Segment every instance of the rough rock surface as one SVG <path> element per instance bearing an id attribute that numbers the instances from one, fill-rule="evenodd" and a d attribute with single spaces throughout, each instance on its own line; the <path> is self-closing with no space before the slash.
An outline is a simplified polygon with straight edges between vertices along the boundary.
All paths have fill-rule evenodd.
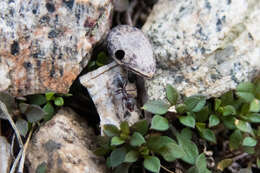
<path id="1" fill-rule="evenodd" d="M 92 151 L 96 143 L 95 138 L 94 132 L 91 128 L 87 126 L 86 121 L 74 113 L 71 109 L 63 108 L 55 115 L 53 119 L 49 121 L 43 126 L 39 130 L 33 137 L 28 147 L 28 151 L 27 158 L 30 164 L 29 168 L 29 172 L 35 172 L 38 166 L 43 163 L 46 163 L 48 173 L 68 172 L 87 173 L 105 173 L 106 171 L 104 162 L 99 158 L 94 155 Z"/>
<path id="2" fill-rule="evenodd" d="M 134 108 L 132 112 L 126 107 L 126 102 L 123 98 L 122 92 L 117 93 L 117 90 L 121 88 L 118 85 L 121 79 L 127 80 L 127 74 L 122 67 L 113 62 L 107 65 L 101 67 L 96 70 L 86 74 L 86 75 L 80 77 L 81 84 L 87 88 L 93 101 L 95 104 L 100 117 L 100 124 L 101 128 L 106 124 L 113 124 L 119 126 L 120 122 L 126 121 L 130 124 L 134 123 L 140 119 L 141 113 L 136 104 L 136 97 L 137 93 L 135 83 L 127 82 L 125 89 L 128 90 L 127 93 L 130 94 L 134 102 L 133 103 Z"/>
<path id="3" fill-rule="evenodd" d="M 151 40 L 157 64 L 157 71 L 155 77 L 151 80 L 147 80 L 146 85 L 148 92 L 148 97 L 151 99 L 165 98 L 165 87 L 167 83 L 173 84 L 183 95 L 189 96 L 195 94 L 204 94 L 209 97 L 214 96 L 219 96 L 224 92 L 235 88 L 239 82 L 250 80 L 260 74 L 260 30 L 259 26 L 260 18 L 260 0 L 220 0 L 216 1 L 202 0 L 160 0 L 155 6 L 146 23 L 142 29 L 148 36 Z"/>
<path id="4" fill-rule="evenodd" d="M 0 3 L 0 85 L 0 91 L 8 91 L 14 96 L 38 93 L 42 93 L 50 90 L 61 93 L 66 93 L 73 81 L 88 62 L 93 45 L 102 39 L 108 31 L 110 27 L 112 6 L 111 0 L 37 0 L 30 1 L 28 0 L 1 0 Z"/>
<path id="5" fill-rule="evenodd" d="M 0 172 L 3 173 L 8 173 L 10 171 L 10 167 L 12 159 L 11 152 L 11 146 L 8 142 L 5 137 L 1 136 L 0 137 Z"/>

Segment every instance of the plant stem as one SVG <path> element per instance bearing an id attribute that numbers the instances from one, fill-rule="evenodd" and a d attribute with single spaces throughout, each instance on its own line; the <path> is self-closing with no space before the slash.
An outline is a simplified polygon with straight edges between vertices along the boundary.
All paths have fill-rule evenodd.
<path id="1" fill-rule="evenodd" d="M 162 168 L 166 171 L 170 173 L 174 173 L 174 172 L 168 169 L 162 165 L 161 164 L 161 168 Z"/>
<path id="2" fill-rule="evenodd" d="M 29 142 L 31 138 L 34 127 L 34 123 L 31 129 L 25 144 L 23 150 L 22 156 L 19 164 L 18 172 L 21 172 L 22 173 L 24 168 L 24 163 L 25 159 L 26 151 L 28 147 Z"/>

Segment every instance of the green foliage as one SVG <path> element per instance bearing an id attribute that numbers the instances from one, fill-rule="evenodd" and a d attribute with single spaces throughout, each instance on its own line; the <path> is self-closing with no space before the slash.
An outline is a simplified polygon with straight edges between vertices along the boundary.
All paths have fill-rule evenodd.
<path id="1" fill-rule="evenodd" d="M 170 105 L 164 102 L 164 101 L 159 100 L 157 101 L 150 101 L 146 103 L 143 107 L 143 109 L 150 112 L 154 114 L 162 115 L 166 113 L 168 110 L 170 106 Z"/>
<path id="2" fill-rule="evenodd" d="M 141 161 L 143 161 L 144 168 L 152 172 L 158 172 L 161 166 L 159 158 L 163 158 L 166 162 L 172 162 L 179 159 L 191 164 L 195 164 L 196 159 L 199 155 L 198 149 L 196 145 L 191 141 L 191 134 L 192 132 L 188 129 L 183 130 L 180 134 L 177 134 L 178 144 L 174 139 L 167 136 L 164 136 L 158 132 L 166 131 L 169 127 L 169 123 L 167 119 L 158 115 L 154 116 L 150 125 L 146 120 L 142 120 L 130 126 L 125 122 L 120 123 L 120 128 L 110 124 L 104 125 L 103 130 L 105 136 L 100 136 L 99 140 L 99 147 L 94 153 L 98 155 L 107 157 L 107 166 L 113 168 L 114 171 L 124 170 L 126 172 L 133 168 L 133 166 Z M 127 163 L 132 165 L 129 167 L 126 166 Z"/>
<path id="3" fill-rule="evenodd" d="M 152 129 L 160 131 L 163 131 L 168 130 L 169 126 L 168 120 L 165 118 L 161 116 L 157 115 L 156 115 L 152 118 L 151 129 Z"/>
<path id="4" fill-rule="evenodd" d="M 153 156 L 147 156 L 144 160 L 143 164 L 146 169 L 154 173 L 159 173 L 160 169 L 160 161 L 157 157 Z"/>
<path id="5" fill-rule="evenodd" d="M 182 103 L 178 100 L 180 96 L 175 88 L 168 84 L 166 87 L 166 96 L 167 100 L 157 100 L 149 101 L 143 105 L 143 109 L 154 114 L 150 124 L 145 120 L 138 121 L 130 127 L 125 121 L 120 125 L 120 129 L 111 125 L 104 125 L 104 133 L 110 142 L 107 147 L 101 146 L 103 155 L 107 157 L 108 166 L 115 167 L 114 171 L 123 170 L 127 172 L 134 169 L 135 165 L 143 161 L 143 167 L 151 172 L 159 172 L 161 165 L 164 161 L 169 162 L 173 162 L 179 159 L 191 165 L 191 166 L 186 172 L 204 173 L 211 172 L 207 167 L 206 153 L 199 153 L 200 149 L 193 140 L 199 137 L 205 141 L 206 146 L 216 145 L 219 140 L 217 135 L 218 129 L 222 130 L 227 138 L 230 151 L 239 150 L 255 155 L 255 162 L 258 167 L 260 163 L 258 155 L 260 152 L 259 144 L 260 136 L 260 81 L 254 83 L 247 82 L 239 84 L 236 91 L 230 91 L 217 98 L 206 100 L 206 97 L 202 95 L 194 95 L 189 97 L 185 97 Z M 222 171 L 232 163 L 232 159 L 227 158 L 220 161 L 216 168 Z M 112 160 L 111 154 L 119 148 L 124 148 L 124 158 Z M 182 128 L 180 134 L 174 127 L 176 119 L 181 123 L 177 124 L 178 128 Z M 177 110 L 172 112 L 172 108 Z"/>
<path id="6" fill-rule="evenodd" d="M 37 166 L 36 171 L 36 173 L 46 173 L 47 171 L 47 164 L 45 162 L 41 163 L 41 164 Z"/>
<path id="7" fill-rule="evenodd" d="M 36 123 L 45 122 L 51 119 L 55 113 L 56 111 L 56 107 L 59 106 L 63 106 L 64 102 L 63 97 L 66 97 L 71 95 L 69 94 L 57 94 L 53 92 L 48 92 L 44 94 L 31 95 L 27 97 L 20 100 L 18 98 L 18 106 L 20 113 L 26 117 L 26 120 L 21 118 L 20 118 L 16 121 L 16 125 L 22 136 L 26 137 L 27 134 L 30 129 L 31 125 Z"/>
<path id="8" fill-rule="evenodd" d="M 221 126 L 223 126 L 230 131 L 229 142 L 229 147 L 231 151 L 233 150 L 242 149 L 247 152 L 252 154 L 256 153 L 256 148 L 260 153 L 260 149 L 257 144 L 260 139 L 260 126 L 256 123 L 260 123 L 260 81 L 254 82 L 256 83 L 245 82 L 238 85 L 236 91 L 230 91 L 224 94 L 219 98 L 208 100 L 202 95 L 196 95 L 184 98 L 183 103 L 178 103 L 179 94 L 177 92 L 172 86 L 168 85 L 166 87 L 166 97 L 169 102 L 169 107 L 175 106 L 176 110 L 176 116 L 184 127 L 195 128 L 200 136 L 200 137 L 213 144 L 217 144 L 215 130 Z M 196 147 L 195 143 L 191 144 L 190 141 L 185 146 L 184 152 L 189 150 L 189 154 L 193 153 L 194 157 L 190 156 L 186 156 L 183 160 L 190 164 L 194 164 L 198 154 L 198 152 L 194 152 Z M 151 105 L 151 109 L 144 109 L 157 115 L 157 111 L 162 109 L 164 111 L 160 111 L 161 116 L 166 113 L 167 106 L 161 107 L 157 104 L 157 108 Z M 198 172 L 197 168 L 195 166 L 190 169 L 191 171 Z M 182 133 L 186 135 L 186 139 L 190 139 L 190 133 Z M 164 102 L 160 100 L 155 100 L 152 102 L 159 103 Z M 177 137 L 179 143 L 184 142 L 179 140 L 183 138 Z"/>
<path id="9" fill-rule="evenodd" d="M 107 64 L 111 61 L 110 57 L 104 52 L 102 51 L 100 52 L 99 52 L 95 58 L 88 63 L 87 68 L 88 71 L 91 71 Z"/>

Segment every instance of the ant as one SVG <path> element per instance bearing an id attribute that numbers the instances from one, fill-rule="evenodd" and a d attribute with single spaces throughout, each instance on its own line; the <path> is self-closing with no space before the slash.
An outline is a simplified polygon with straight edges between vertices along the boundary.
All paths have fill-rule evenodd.
<path id="1" fill-rule="evenodd" d="M 133 99 L 132 95 L 128 94 L 128 91 L 135 91 L 133 90 L 126 90 L 127 82 L 127 80 L 123 79 L 121 75 L 119 75 L 117 79 L 117 86 L 119 89 L 115 91 L 116 93 L 116 95 L 121 94 L 122 94 L 122 101 L 125 105 L 127 109 L 131 112 L 135 111 L 134 110 L 134 97 Z"/>

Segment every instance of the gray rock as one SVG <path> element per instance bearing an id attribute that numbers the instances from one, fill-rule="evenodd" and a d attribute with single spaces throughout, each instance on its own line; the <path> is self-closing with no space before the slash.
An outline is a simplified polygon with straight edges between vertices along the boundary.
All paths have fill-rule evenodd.
<path id="1" fill-rule="evenodd" d="M 12 159 L 11 152 L 11 147 L 9 143 L 8 142 L 5 137 L 1 136 L 0 137 L 0 172 L 3 173 L 8 173 L 10 171 L 10 167 Z"/>
<path id="2" fill-rule="evenodd" d="M 113 62 L 107 65 L 101 67 L 94 71 L 90 72 L 85 75 L 80 77 L 81 84 L 87 88 L 94 103 L 95 103 L 98 113 L 100 117 L 100 124 L 101 128 L 106 124 L 113 124 L 119 127 L 120 121 L 126 121 L 130 124 L 132 124 L 139 120 L 141 115 L 140 111 L 137 107 L 136 103 L 136 99 L 137 93 L 135 84 L 128 82 L 125 88 L 125 90 L 131 90 L 126 92 L 131 95 L 131 99 L 133 100 L 133 111 L 129 110 L 126 104 L 127 100 L 123 99 L 123 95 L 122 92 L 117 92 L 118 89 L 120 89 L 119 83 L 122 79 L 127 81 L 127 74 L 122 67 Z"/>
<path id="3" fill-rule="evenodd" d="M 234 89 L 239 82 L 251 80 L 256 76 L 260 74 L 260 31 L 258 26 L 260 21 L 260 2 L 257 0 L 238 0 L 234 1 L 228 0 L 211 1 L 205 0 L 160 0 L 155 6 L 146 23 L 142 29 L 151 40 L 157 64 L 157 69 L 154 79 L 145 81 L 149 99 L 165 99 L 165 87 L 167 83 L 172 84 L 182 94 L 186 96 L 197 94 L 203 94 L 209 97 L 216 97 L 229 90 Z"/>
<path id="4" fill-rule="evenodd" d="M 7 91 L 13 95 L 18 96 L 51 91 L 62 93 L 66 93 L 73 81 L 87 63 L 90 57 L 91 50 L 95 44 L 104 38 L 110 27 L 112 10 L 112 4 L 111 0 L 94 0 L 90 1 L 58 0 L 47 1 L 37 0 L 30 1 L 6 0 L 1 0 L 0 5 L 0 91 Z"/>
<path id="5" fill-rule="evenodd" d="M 47 169 L 48 173 L 66 172 L 89 173 L 102 173 L 107 172 L 105 165 L 104 160 L 94 155 L 92 151 L 93 151 L 96 144 L 96 138 L 92 128 L 87 126 L 87 122 L 81 117 L 77 115 L 70 109 L 66 108 L 62 108 L 54 117 L 54 118 L 41 127 L 37 133 L 33 137 L 28 147 L 27 159 L 29 162 L 29 172 L 36 172 L 37 167 L 41 164 L 45 162 Z"/>

